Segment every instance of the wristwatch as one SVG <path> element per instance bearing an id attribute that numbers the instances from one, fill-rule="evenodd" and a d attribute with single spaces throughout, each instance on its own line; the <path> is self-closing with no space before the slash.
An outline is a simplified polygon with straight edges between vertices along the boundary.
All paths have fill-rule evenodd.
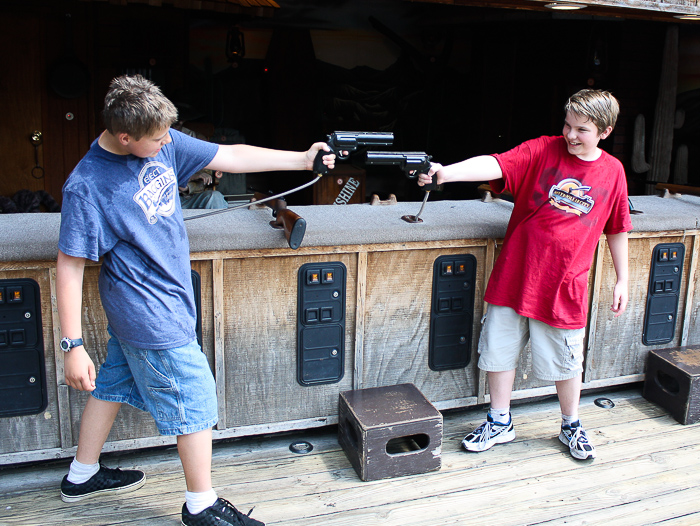
<path id="1" fill-rule="evenodd" d="M 61 350 L 65 352 L 69 352 L 72 348 L 83 345 L 83 340 L 80 338 L 72 340 L 66 337 L 63 337 L 60 342 L 60 346 Z"/>

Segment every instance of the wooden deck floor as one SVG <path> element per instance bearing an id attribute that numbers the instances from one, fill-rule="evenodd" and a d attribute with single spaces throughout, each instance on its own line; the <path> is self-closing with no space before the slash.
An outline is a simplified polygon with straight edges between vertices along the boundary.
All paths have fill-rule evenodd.
<path id="1" fill-rule="evenodd" d="M 642 398 L 639 388 L 584 395 L 580 415 L 599 453 L 594 461 L 574 461 L 556 438 L 559 422 L 558 404 L 551 398 L 514 407 L 516 441 L 479 454 L 460 451 L 461 437 L 483 419 L 483 409 L 446 413 L 441 471 L 373 482 L 361 482 L 337 443 L 335 428 L 260 438 L 249 438 L 215 444 L 213 477 L 216 490 L 244 512 L 255 505 L 253 516 L 271 525 L 286 526 L 536 525 L 700 525 L 700 425 L 682 426 L 661 409 Z M 177 525 L 184 496 L 184 481 L 175 449 L 105 455 L 103 461 L 112 467 L 146 469 L 149 478 L 143 489 L 118 497 L 105 496 L 67 505 L 60 500 L 58 487 L 69 461 L 0 469 L 0 525 Z M 301 455 L 289 452 L 290 443 L 305 439 L 314 445 L 313 452 Z M 616 407 L 606 410 L 595 405 L 594 399 L 604 396 L 614 401 Z"/>

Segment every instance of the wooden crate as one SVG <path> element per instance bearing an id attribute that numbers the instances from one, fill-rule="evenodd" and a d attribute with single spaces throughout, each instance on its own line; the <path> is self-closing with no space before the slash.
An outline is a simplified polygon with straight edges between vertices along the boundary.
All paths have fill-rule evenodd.
<path id="1" fill-rule="evenodd" d="M 443 416 L 412 383 L 393 386 L 347 391 L 340 393 L 339 410 L 339 442 L 360 478 L 366 481 L 423 473 L 441 469 L 441 446 L 443 430 Z"/>
<path id="2" fill-rule="evenodd" d="M 692 346 L 649 351 L 646 377 L 644 385 L 643 396 L 649 400 L 667 409 L 671 415 L 683 424 L 692 424 L 700 421 L 700 346 Z"/>

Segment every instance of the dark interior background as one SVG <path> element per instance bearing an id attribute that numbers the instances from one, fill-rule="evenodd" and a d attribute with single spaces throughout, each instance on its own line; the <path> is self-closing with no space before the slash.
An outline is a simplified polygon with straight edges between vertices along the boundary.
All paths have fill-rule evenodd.
<path id="1" fill-rule="evenodd" d="M 99 115 L 108 82 L 121 73 L 140 73 L 154 80 L 179 107 L 185 125 L 216 142 L 242 142 L 267 147 L 302 150 L 335 130 L 392 131 L 397 139 L 392 149 L 425 151 L 445 165 L 474 155 L 504 151 L 531 137 L 561 133 L 563 103 L 571 93 L 586 87 L 608 89 L 620 99 L 622 111 L 616 130 L 601 146 L 625 164 L 630 195 L 645 194 L 646 174 L 636 174 L 631 166 L 634 120 L 644 114 L 648 150 L 656 105 L 667 22 L 570 14 L 458 6 L 393 0 L 278 0 L 281 8 L 229 14 L 173 7 L 84 1 L 6 0 L 1 4 L 3 64 L 0 86 L 0 108 L 6 118 L 0 121 L 0 196 L 11 197 L 20 190 L 44 190 L 60 202 L 60 188 L 72 169 L 102 130 Z M 675 145 L 689 145 L 689 185 L 700 186 L 700 68 L 700 26 L 680 23 L 679 106 L 686 110 L 683 126 L 674 132 Z M 373 193 L 384 199 L 392 192 L 402 201 L 422 199 L 422 191 L 395 168 L 367 167 L 364 188 L 366 202 Z M 310 180 L 310 172 L 249 175 L 244 185 L 278 192 Z M 475 184 L 452 184 L 430 199 L 469 199 L 478 197 Z M 308 191 L 289 196 L 289 204 L 312 204 L 312 194 Z M 29 139 L 33 131 L 42 131 L 42 144 L 36 147 Z"/>

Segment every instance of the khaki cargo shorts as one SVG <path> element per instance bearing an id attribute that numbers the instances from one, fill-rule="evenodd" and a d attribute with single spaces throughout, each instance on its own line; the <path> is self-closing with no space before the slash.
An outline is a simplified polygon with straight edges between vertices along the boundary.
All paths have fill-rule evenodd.
<path id="1" fill-rule="evenodd" d="M 478 351 L 480 356 L 478 365 L 481 370 L 492 372 L 500 372 L 514 370 L 518 366 L 520 354 L 530 340 L 531 344 L 533 374 L 540 380 L 551 381 L 567 380 L 575 377 L 582 372 L 583 356 L 583 342 L 586 328 L 574 329 L 563 329 L 550 326 L 540 321 L 519 315 L 512 308 L 488 304 L 487 312 L 482 320 L 482 329 L 479 341 Z"/>

